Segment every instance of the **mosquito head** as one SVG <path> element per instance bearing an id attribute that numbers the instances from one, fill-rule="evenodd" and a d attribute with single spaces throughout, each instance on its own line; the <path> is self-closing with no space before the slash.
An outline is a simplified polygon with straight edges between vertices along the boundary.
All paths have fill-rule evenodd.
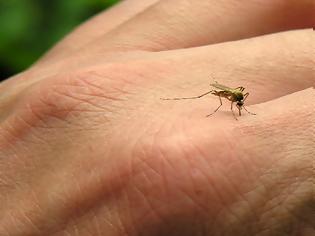
<path id="1" fill-rule="evenodd" d="M 236 105 L 240 110 L 244 104 L 243 100 L 239 101 L 236 103 Z"/>

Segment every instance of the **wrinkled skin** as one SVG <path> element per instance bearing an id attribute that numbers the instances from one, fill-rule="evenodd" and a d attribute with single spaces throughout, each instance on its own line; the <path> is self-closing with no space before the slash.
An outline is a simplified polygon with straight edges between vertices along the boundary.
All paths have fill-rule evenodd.
<path id="1" fill-rule="evenodd" d="M 315 35 L 311 28 L 315 25 L 315 4 L 314 0 L 236 1 L 229 0 L 215 1 L 206 0 L 196 3 L 186 0 L 159 1 L 155 0 L 127 0 L 84 24 L 67 37 L 28 70 L 5 81 L 0 86 L 0 236 L 52 235 L 161 236 L 167 235 L 194 236 L 244 235 L 267 236 L 279 235 L 306 236 L 315 235 L 314 198 L 315 116 Z M 196 96 L 209 90 L 209 84 L 214 80 L 232 87 L 244 86 L 250 95 L 246 101 L 247 109 L 258 114 L 253 116 L 244 112 L 237 122 L 230 113 L 230 104 L 225 100 L 220 110 L 211 117 L 206 118 L 219 104 L 218 98 L 210 95 L 196 100 L 168 101 L 159 98 Z"/>

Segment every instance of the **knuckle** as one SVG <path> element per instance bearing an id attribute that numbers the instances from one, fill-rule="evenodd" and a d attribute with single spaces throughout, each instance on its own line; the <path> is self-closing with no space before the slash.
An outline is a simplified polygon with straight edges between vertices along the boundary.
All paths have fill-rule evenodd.
<path id="1" fill-rule="evenodd" d="M 7 130 L 11 136 L 21 135 L 22 130 L 24 131 L 35 128 L 50 128 L 75 129 L 79 127 L 80 129 L 91 130 L 113 121 L 127 109 L 132 108 L 132 99 L 138 90 L 142 88 L 145 80 L 150 69 L 141 63 L 113 63 L 100 67 L 87 69 L 80 71 L 76 71 L 69 73 L 65 73 L 49 77 L 28 85 L 14 100 L 14 110 L 2 119 L 0 128 Z"/>
<path id="2" fill-rule="evenodd" d="M 58 119 L 65 120 L 75 117 L 85 116 L 90 117 L 96 115 L 94 114 L 103 113 L 106 117 L 106 113 L 111 112 L 123 102 L 127 93 L 122 84 L 116 81 L 112 82 L 110 77 L 110 73 L 101 73 L 93 71 L 81 72 L 59 77 L 52 77 L 45 81 L 41 81 L 28 91 L 28 110 L 32 112 L 37 118 L 54 117 Z"/>

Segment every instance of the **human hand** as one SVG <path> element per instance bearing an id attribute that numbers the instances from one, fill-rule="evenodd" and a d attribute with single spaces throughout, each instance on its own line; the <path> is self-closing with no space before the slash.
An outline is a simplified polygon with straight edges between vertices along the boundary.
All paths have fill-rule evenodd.
<path id="1" fill-rule="evenodd" d="M 272 1 L 203 1 L 198 4 L 183 0 L 165 1 L 150 1 L 128 0 L 88 22 L 63 41 L 32 68 L 0 84 L 0 235 L 18 236 L 23 235 L 173 235 L 299 235 L 308 236 L 314 234 L 313 198 L 315 142 L 315 93 L 313 88 L 315 81 L 314 30 L 294 30 L 314 26 L 314 1 Z M 220 111 L 208 118 L 204 117 L 218 106 L 218 98 L 209 96 L 196 100 L 164 101 L 159 98 L 195 96 L 207 91 L 213 78 L 230 87 L 244 86 L 250 93 L 245 105 L 257 116 L 245 114 L 236 121 L 231 114 L 229 104 L 225 101 Z M 266 36 L 258 35 L 276 33 Z"/>

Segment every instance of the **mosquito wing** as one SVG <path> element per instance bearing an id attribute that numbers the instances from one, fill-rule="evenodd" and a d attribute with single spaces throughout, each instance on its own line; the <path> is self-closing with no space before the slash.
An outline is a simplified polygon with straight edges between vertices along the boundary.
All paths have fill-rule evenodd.
<path id="1" fill-rule="evenodd" d="M 216 82 L 217 83 L 211 83 L 210 85 L 215 88 L 218 89 L 226 91 L 230 91 L 233 90 L 233 89 L 227 86 L 220 84 Z"/>

